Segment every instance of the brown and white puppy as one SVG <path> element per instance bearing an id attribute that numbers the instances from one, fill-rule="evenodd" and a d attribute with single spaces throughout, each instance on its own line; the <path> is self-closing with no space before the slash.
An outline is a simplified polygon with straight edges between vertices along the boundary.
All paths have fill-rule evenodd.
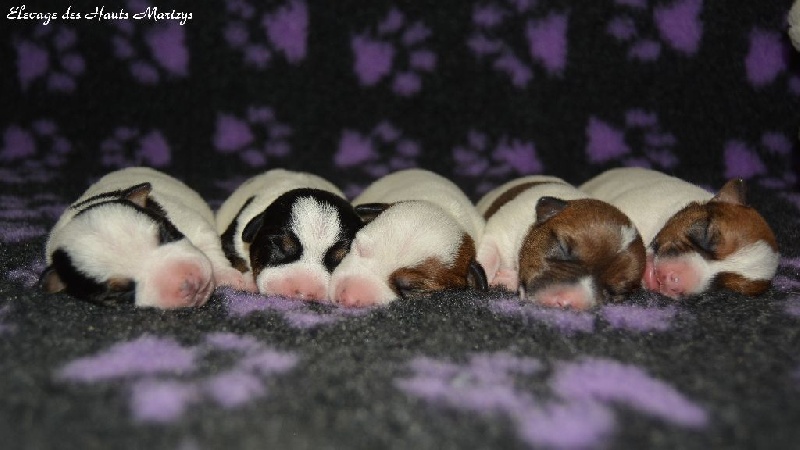
<path id="1" fill-rule="evenodd" d="M 638 289 L 645 266 L 645 250 L 642 240 L 632 222 L 616 208 L 604 202 L 591 198 L 558 178 L 545 176 L 527 176 L 507 183 L 489 192 L 478 202 L 477 207 L 487 220 L 486 227 L 478 248 L 478 261 L 484 268 L 491 285 L 504 287 L 512 291 L 519 291 L 521 298 L 531 300 L 541 305 L 585 309 L 592 307 L 601 300 L 615 300 Z"/>
<path id="2" fill-rule="evenodd" d="M 645 287 L 673 298 L 698 294 L 710 289 L 726 289 L 748 295 L 757 295 L 767 290 L 777 269 L 779 256 L 776 239 L 770 227 L 758 212 L 745 204 L 744 183 L 739 179 L 729 180 L 716 195 L 683 180 L 654 171 L 640 168 L 618 168 L 603 173 L 582 185 L 581 189 L 591 195 L 614 204 L 632 219 L 648 246 L 648 265 L 643 282 Z"/>
<path id="3" fill-rule="evenodd" d="M 306 173 L 274 169 L 245 181 L 223 204 L 217 212 L 217 227 L 222 236 L 223 249 L 230 261 L 255 283 L 260 293 L 316 301 L 326 300 L 330 274 L 349 250 L 352 239 L 362 223 L 352 206 L 337 187 L 320 177 Z"/>
<path id="4" fill-rule="evenodd" d="M 222 251 L 219 237 L 215 229 L 212 211 L 197 193 L 181 182 L 167 175 L 148 168 L 139 167 L 125 169 L 109 173 L 94 184 L 64 212 L 50 233 L 46 245 L 47 268 L 41 278 L 42 287 L 49 292 L 65 291 L 75 297 L 101 304 L 133 303 L 137 306 L 172 308 L 203 305 L 208 299 L 216 284 L 228 284 L 238 288 L 246 286 L 242 275 L 230 266 Z"/>
<path id="5" fill-rule="evenodd" d="M 464 193 L 452 182 L 432 172 L 416 169 L 410 169 L 390 174 L 376 181 L 354 200 L 357 209 L 368 222 L 356 235 L 350 252 L 333 273 L 329 293 L 331 300 L 344 306 L 367 306 L 388 303 L 399 298 L 409 298 L 449 288 L 487 288 L 482 268 L 475 262 L 475 241 L 481 234 L 484 222 Z"/>

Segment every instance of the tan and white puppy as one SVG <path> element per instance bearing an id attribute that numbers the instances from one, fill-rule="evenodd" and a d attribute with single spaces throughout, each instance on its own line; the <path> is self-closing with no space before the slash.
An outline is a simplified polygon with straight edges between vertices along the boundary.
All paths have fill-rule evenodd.
<path id="1" fill-rule="evenodd" d="M 242 275 L 230 266 L 222 251 L 219 237 L 215 229 L 212 210 L 197 193 L 175 178 L 149 168 L 137 167 L 112 172 L 101 178 L 62 214 L 49 235 L 46 245 L 47 268 L 41 278 L 42 287 L 49 292 L 65 291 L 75 297 L 101 304 L 133 303 L 137 306 L 172 308 L 203 305 L 216 285 L 227 284 L 242 289 L 245 285 Z"/>
<path id="2" fill-rule="evenodd" d="M 507 183 L 487 193 L 476 205 L 488 222 L 478 248 L 478 262 L 484 267 L 490 285 L 504 287 L 512 291 L 519 291 L 521 298 L 531 300 L 541 305 L 585 309 L 592 307 L 601 300 L 617 299 L 638 289 L 645 266 L 645 251 L 643 243 L 632 222 L 616 208 L 604 202 L 594 199 L 558 178 L 546 176 L 527 176 Z"/>
<path id="3" fill-rule="evenodd" d="M 770 227 L 758 212 L 745 204 L 744 183 L 739 179 L 729 180 L 716 195 L 694 185 L 663 173 L 640 168 L 618 168 L 603 173 L 582 185 L 581 189 L 591 195 L 614 204 L 630 217 L 636 225 L 648 247 L 648 265 L 643 281 L 645 287 L 673 298 L 698 294 L 710 289 L 726 289 L 749 295 L 757 295 L 767 290 L 776 271 L 780 257 L 775 237 Z"/>
<path id="4" fill-rule="evenodd" d="M 333 273 L 329 293 L 331 300 L 344 306 L 365 306 L 385 304 L 399 298 L 409 298 L 449 288 L 487 287 L 482 268 L 475 262 L 475 243 L 483 230 L 484 222 L 464 193 L 452 182 L 432 172 L 418 169 L 410 169 L 388 175 L 376 181 L 354 200 L 357 210 L 368 223 L 356 235 L 350 252 Z"/>
<path id="5" fill-rule="evenodd" d="M 260 293 L 316 301 L 326 300 L 330 274 L 349 250 L 352 239 L 362 223 L 352 206 L 337 187 L 320 177 L 306 173 L 275 169 L 252 178 L 241 185 L 221 206 L 217 213 L 217 228 L 222 237 L 222 245 L 229 260 L 250 279 L 254 281 Z"/>

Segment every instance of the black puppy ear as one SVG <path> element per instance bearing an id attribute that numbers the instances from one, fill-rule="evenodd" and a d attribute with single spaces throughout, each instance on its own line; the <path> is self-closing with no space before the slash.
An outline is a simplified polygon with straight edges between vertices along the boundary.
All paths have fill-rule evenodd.
<path id="1" fill-rule="evenodd" d="M 39 282 L 40 287 L 47 293 L 54 293 L 62 291 L 67 287 L 56 271 L 52 266 L 48 266 L 44 271 L 41 276 Z"/>
<path id="2" fill-rule="evenodd" d="M 470 261 L 467 276 L 467 283 L 470 288 L 481 290 L 488 290 L 488 283 L 484 268 L 474 259 Z"/>
<path id="3" fill-rule="evenodd" d="M 364 224 L 370 223 L 373 220 L 381 213 L 390 207 L 393 204 L 387 203 L 363 203 L 365 204 L 360 204 L 354 207 L 356 213 L 361 219 Z"/>
<path id="4" fill-rule="evenodd" d="M 554 216 L 565 208 L 568 204 L 567 202 L 557 198 L 548 196 L 546 196 L 539 199 L 535 207 L 536 213 L 536 224 L 540 224 Z"/>
<path id="5" fill-rule="evenodd" d="M 718 201 L 726 203 L 739 204 L 743 205 L 746 204 L 746 186 L 743 179 L 737 178 L 739 179 L 732 179 L 725 183 L 718 193 L 713 197 L 712 201 Z"/>
<path id="6" fill-rule="evenodd" d="M 242 237 L 243 242 L 248 243 L 252 243 L 254 240 L 256 235 L 263 225 L 266 213 L 262 212 L 249 221 L 247 225 L 243 228 Z"/>
<path id="7" fill-rule="evenodd" d="M 150 182 L 146 182 L 134 186 L 127 189 L 122 193 L 122 197 L 132 202 L 138 206 L 144 208 L 146 204 L 148 196 L 152 190 L 152 186 Z"/>

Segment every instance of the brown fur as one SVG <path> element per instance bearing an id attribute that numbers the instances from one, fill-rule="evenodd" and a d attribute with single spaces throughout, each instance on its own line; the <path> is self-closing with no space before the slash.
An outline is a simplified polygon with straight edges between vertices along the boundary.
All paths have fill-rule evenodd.
<path id="1" fill-rule="evenodd" d="M 469 286 L 469 266 L 475 260 L 476 252 L 475 245 L 472 238 L 465 234 L 462 239 L 458 252 L 452 266 L 448 266 L 439 259 L 434 257 L 428 258 L 416 266 L 401 268 L 394 271 L 389 278 L 389 287 L 402 298 L 410 295 L 420 295 L 451 288 L 465 288 Z"/>
<path id="2" fill-rule="evenodd" d="M 501 208 L 506 204 L 516 198 L 516 197 L 530 188 L 536 186 L 548 184 L 556 184 L 556 182 L 548 181 L 543 181 L 541 182 L 527 182 L 510 188 L 501 194 L 489 207 L 484 214 L 484 218 L 487 220 L 491 217 Z"/>
<path id="3" fill-rule="evenodd" d="M 622 225 L 635 229 L 629 219 L 617 209 L 607 203 L 591 199 L 570 200 L 564 209 L 542 223 L 533 224 L 524 240 L 520 253 L 519 273 L 520 283 L 529 293 L 554 284 L 573 283 L 585 276 L 593 276 L 601 296 L 617 298 L 639 289 L 646 262 L 644 245 L 639 235 L 626 249 L 620 249 L 622 242 L 619 230 Z"/>

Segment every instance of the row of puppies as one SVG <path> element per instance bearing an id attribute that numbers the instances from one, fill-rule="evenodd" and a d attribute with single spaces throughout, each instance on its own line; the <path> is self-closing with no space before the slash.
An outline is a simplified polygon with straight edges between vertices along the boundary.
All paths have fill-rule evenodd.
<path id="1" fill-rule="evenodd" d="M 41 280 L 50 293 L 65 289 L 74 296 L 101 302 L 133 301 L 138 305 L 173 307 L 204 304 L 215 284 L 227 284 L 242 289 L 356 306 L 379 304 L 447 288 L 502 286 L 540 304 L 585 309 L 602 300 L 615 300 L 643 286 L 676 297 L 699 293 L 709 288 L 724 288 L 752 295 L 765 291 L 776 270 L 778 257 L 774 235 L 758 212 L 744 205 L 742 182 L 730 181 L 716 196 L 675 178 L 642 169 L 614 169 L 576 188 L 554 177 L 535 176 L 514 180 L 489 193 L 474 207 L 454 184 L 430 171 L 414 170 L 396 172 L 375 182 L 350 204 L 336 187 L 319 177 L 276 169 L 245 182 L 222 204 L 215 218 L 200 197 L 180 182 L 150 169 L 131 168 L 109 174 L 94 185 L 66 211 L 52 231 L 46 249 L 48 267 Z"/>

